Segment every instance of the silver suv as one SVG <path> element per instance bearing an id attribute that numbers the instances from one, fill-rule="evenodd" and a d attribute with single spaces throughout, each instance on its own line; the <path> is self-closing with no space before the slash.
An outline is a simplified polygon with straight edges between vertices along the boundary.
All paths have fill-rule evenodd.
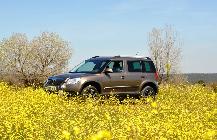
<path id="1" fill-rule="evenodd" d="M 52 76 L 48 78 L 44 85 L 45 89 L 49 91 L 54 91 L 63 90 L 72 94 L 76 94 L 87 95 L 95 96 L 101 94 L 139 94 L 143 96 L 155 96 L 158 92 L 158 76 L 153 62 L 150 58 L 146 57 L 124 57 L 120 56 L 106 57 L 95 56 L 81 63 L 68 73 Z"/>

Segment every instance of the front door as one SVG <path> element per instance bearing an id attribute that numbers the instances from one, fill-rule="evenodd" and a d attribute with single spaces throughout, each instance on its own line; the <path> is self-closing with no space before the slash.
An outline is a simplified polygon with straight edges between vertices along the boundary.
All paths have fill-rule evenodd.
<path id="1" fill-rule="evenodd" d="M 128 86 L 126 82 L 125 81 L 125 71 L 123 66 L 124 64 L 123 60 L 113 60 L 115 61 L 111 61 L 108 65 L 107 68 L 110 68 L 114 71 L 111 73 L 105 73 L 103 76 L 102 80 L 103 92 L 106 93 L 117 93 L 126 92 L 126 87 Z"/>

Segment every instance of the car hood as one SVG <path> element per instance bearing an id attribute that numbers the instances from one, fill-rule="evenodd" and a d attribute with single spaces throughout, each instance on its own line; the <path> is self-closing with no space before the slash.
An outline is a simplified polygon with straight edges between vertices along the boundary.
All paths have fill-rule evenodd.
<path id="1" fill-rule="evenodd" d="M 72 79 L 73 78 L 83 77 L 86 76 L 92 75 L 94 74 L 86 73 L 65 73 L 63 74 L 51 76 L 47 79 L 59 79 L 64 80 L 68 78 Z"/>

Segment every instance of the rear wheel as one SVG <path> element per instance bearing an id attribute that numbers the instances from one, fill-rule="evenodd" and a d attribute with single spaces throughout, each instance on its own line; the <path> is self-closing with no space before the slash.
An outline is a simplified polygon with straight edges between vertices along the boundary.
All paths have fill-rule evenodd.
<path id="1" fill-rule="evenodd" d="M 95 98 L 99 97 L 99 92 L 96 87 L 95 87 L 91 85 L 84 87 L 81 93 L 82 96 L 87 97 L 91 97 Z"/>
<path id="2" fill-rule="evenodd" d="M 149 97 L 147 96 L 155 97 L 156 96 L 156 92 L 153 87 L 149 86 L 145 86 L 142 90 L 141 93 L 142 97 Z"/>

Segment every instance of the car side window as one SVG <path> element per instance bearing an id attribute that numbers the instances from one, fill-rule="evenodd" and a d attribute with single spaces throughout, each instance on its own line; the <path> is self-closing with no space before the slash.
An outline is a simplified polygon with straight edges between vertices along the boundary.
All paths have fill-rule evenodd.
<path id="1" fill-rule="evenodd" d="M 128 71 L 131 72 L 142 72 L 142 65 L 141 61 L 137 60 L 138 61 L 127 61 L 128 67 Z"/>
<path id="2" fill-rule="evenodd" d="M 123 61 L 111 61 L 107 67 L 108 68 L 112 69 L 114 73 L 115 72 L 122 72 L 123 70 Z"/>
<path id="3" fill-rule="evenodd" d="M 152 73 L 156 72 L 155 66 L 154 65 L 152 61 L 143 61 L 143 71 L 148 73 Z"/>

